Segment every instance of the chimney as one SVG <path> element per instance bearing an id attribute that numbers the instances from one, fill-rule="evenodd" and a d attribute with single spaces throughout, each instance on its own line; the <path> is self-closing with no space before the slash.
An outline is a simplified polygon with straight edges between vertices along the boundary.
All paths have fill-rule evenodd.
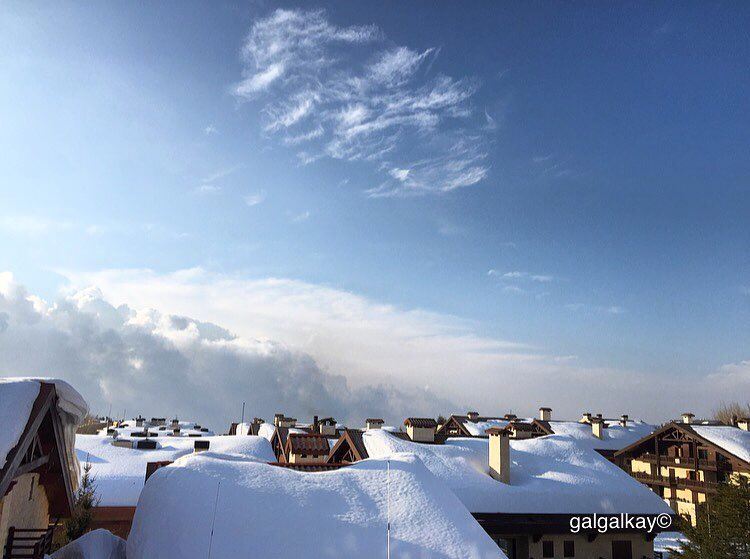
<path id="1" fill-rule="evenodd" d="M 210 440 L 203 439 L 199 439 L 194 441 L 194 453 L 202 452 L 209 450 L 210 444 Z"/>
<path id="2" fill-rule="evenodd" d="M 479 413 L 475 411 L 469 411 L 468 413 L 467 411 L 467 416 L 470 421 L 475 422 L 477 421 L 479 417 Z"/>
<path id="3" fill-rule="evenodd" d="M 742 418 L 738 419 L 737 424 L 738 428 L 744 431 L 750 431 L 750 418 L 744 417 L 746 418 Z"/>
<path id="4" fill-rule="evenodd" d="M 592 414 L 589 412 L 584 412 L 582 415 L 581 419 L 578 421 L 581 423 L 591 423 L 592 418 Z"/>
<path id="5" fill-rule="evenodd" d="M 550 421 L 552 416 L 552 409 L 548 407 L 540 407 L 539 410 L 539 416 L 540 420 L 545 421 Z"/>
<path id="6" fill-rule="evenodd" d="M 314 415 L 313 418 L 313 432 L 318 427 L 319 419 L 317 415 Z"/>
<path id="7" fill-rule="evenodd" d="M 366 420 L 366 427 L 368 430 L 371 429 L 380 429 L 384 423 L 384 420 L 379 418 L 369 418 L 367 419 Z"/>
<path id="8" fill-rule="evenodd" d="M 275 414 L 274 415 L 274 426 L 279 427 L 277 426 L 281 426 L 282 421 L 284 417 L 284 413 L 277 413 Z"/>
<path id="9" fill-rule="evenodd" d="M 604 422 L 598 417 L 593 419 L 591 423 L 593 436 L 599 439 L 603 439 L 603 434 Z"/>
<path id="10" fill-rule="evenodd" d="M 686 412 L 682 414 L 682 422 L 685 424 L 690 424 L 692 423 L 694 418 L 694 414 L 689 412 Z"/>
<path id="11" fill-rule="evenodd" d="M 625 428 L 626 426 L 627 428 L 627 423 L 629 419 L 629 416 L 626 414 L 622 414 L 624 415 L 621 415 L 619 423 L 621 427 Z"/>
<path id="12" fill-rule="evenodd" d="M 601 421 L 603 420 L 603 416 L 602 413 L 598 413 L 597 415 L 596 413 L 596 419 L 600 420 Z"/>
<path id="13" fill-rule="evenodd" d="M 173 429 L 175 428 L 179 428 L 179 420 L 176 416 L 174 419 L 172 419 L 171 425 Z"/>
<path id="14" fill-rule="evenodd" d="M 503 483 L 510 484 L 510 446 L 508 430 L 494 427 L 486 431 L 489 437 L 489 467 L 491 477 Z"/>
<path id="15" fill-rule="evenodd" d="M 139 413 L 139 415 L 136 419 L 136 427 L 142 427 L 144 424 L 144 419 Z"/>
<path id="16" fill-rule="evenodd" d="M 404 422 L 404 424 L 407 428 L 407 433 L 412 441 L 417 442 L 434 442 L 436 433 L 437 423 L 433 418 L 407 418 Z"/>

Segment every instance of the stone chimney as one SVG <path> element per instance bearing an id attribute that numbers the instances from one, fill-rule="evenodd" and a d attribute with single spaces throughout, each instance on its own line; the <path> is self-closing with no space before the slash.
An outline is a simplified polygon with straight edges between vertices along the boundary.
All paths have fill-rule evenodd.
<path id="1" fill-rule="evenodd" d="M 747 418 L 742 418 L 738 419 L 737 424 L 738 428 L 744 431 L 750 431 L 750 418 L 745 417 Z"/>
<path id="2" fill-rule="evenodd" d="M 475 411 L 467 411 L 467 416 L 470 421 L 475 422 L 477 421 L 479 417 L 479 413 Z"/>
<path id="3" fill-rule="evenodd" d="M 503 483 L 510 484 L 510 439 L 508 430 L 494 427 L 487 430 L 486 433 L 489 437 L 489 468 L 491 477 Z"/>
<path id="4" fill-rule="evenodd" d="M 540 407 L 539 410 L 539 419 L 542 421 L 550 421 L 552 417 L 552 409 L 548 407 Z"/>
<path id="5" fill-rule="evenodd" d="M 332 418 L 326 418 L 318 423 L 318 429 L 321 434 L 327 436 L 335 436 L 336 432 L 336 421 Z"/>
<path id="6" fill-rule="evenodd" d="M 625 428 L 626 426 L 627 428 L 627 423 L 629 419 L 629 416 L 626 414 L 622 414 L 624 415 L 621 415 L 619 423 L 621 427 Z"/>
<path id="7" fill-rule="evenodd" d="M 142 427 L 144 424 L 144 419 L 139 413 L 139 415 L 136 419 L 136 427 Z"/>
<path id="8" fill-rule="evenodd" d="M 604 423 L 601 419 L 597 417 L 591 421 L 592 432 L 593 436 L 599 439 L 603 439 L 603 433 Z"/>
<path id="9" fill-rule="evenodd" d="M 589 412 L 584 412 L 582 415 L 581 420 L 580 418 L 579 423 L 591 423 L 592 418 L 592 414 Z"/>
<path id="10" fill-rule="evenodd" d="M 384 420 L 380 418 L 370 418 L 366 419 L 366 427 L 368 430 L 371 429 L 381 429 L 382 425 L 384 424 Z"/>
<path id="11" fill-rule="evenodd" d="M 690 424 L 692 423 L 695 416 L 694 414 L 689 412 L 686 412 L 682 414 L 682 422 L 685 424 Z"/>

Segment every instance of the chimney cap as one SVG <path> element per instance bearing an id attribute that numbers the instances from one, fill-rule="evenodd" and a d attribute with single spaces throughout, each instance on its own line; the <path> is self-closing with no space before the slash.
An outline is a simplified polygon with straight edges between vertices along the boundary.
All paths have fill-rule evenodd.
<path id="1" fill-rule="evenodd" d="M 409 426 L 420 428 L 437 428 L 437 422 L 432 418 L 425 418 L 411 417 L 404 420 L 404 425 Z"/>
<path id="2" fill-rule="evenodd" d="M 498 427 L 492 427 L 486 430 L 485 429 L 485 434 L 492 436 L 493 435 L 502 436 L 506 436 L 510 434 L 510 429 L 507 427 L 500 428 Z"/>
<path id="3" fill-rule="evenodd" d="M 367 418 L 366 421 L 366 423 L 376 423 L 383 424 L 384 422 L 385 421 L 381 418 Z"/>
<path id="4" fill-rule="evenodd" d="M 540 406 L 539 411 L 552 411 L 552 408 L 550 407 L 541 407 Z"/>

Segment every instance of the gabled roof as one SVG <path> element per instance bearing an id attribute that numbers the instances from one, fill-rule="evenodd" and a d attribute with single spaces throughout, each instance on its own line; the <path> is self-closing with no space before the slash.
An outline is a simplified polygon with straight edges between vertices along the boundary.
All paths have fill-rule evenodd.
<path id="1" fill-rule="evenodd" d="M 5 495 L 14 480 L 24 474 L 34 472 L 45 473 L 40 479 L 49 500 L 49 510 L 51 515 L 66 517 L 70 515 L 73 505 L 73 493 L 77 484 L 77 466 L 71 442 L 66 444 L 64 422 L 73 424 L 73 428 L 82 421 L 88 407 L 78 393 L 61 381 L 46 382 L 41 379 L 1 379 L 0 384 L 0 399 L 4 413 L 11 416 L 12 420 L 3 419 L 1 428 L 8 429 L 0 437 L 5 441 L 1 450 L 3 467 L 0 471 L 0 496 Z M 55 383 L 60 384 L 63 396 L 59 394 Z"/>
<path id="2" fill-rule="evenodd" d="M 635 450 L 640 446 L 670 430 L 676 430 L 696 439 L 705 445 L 710 446 L 744 463 L 750 468 L 750 433 L 743 431 L 736 427 L 723 425 L 719 426 L 695 425 L 678 422 L 669 422 L 649 435 L 638 440 L 615 453 L 615 457 L 621 457 Z"/>
<path id="3" fill-rule="evenodd" d="M 418 428 L 436 428 L 437 424 L 436 420 L 432 418 L 425 418 L 411 417 L 404 420 L 404 425 L 406 425 Z"/>
<path id="4" fill-rule="evenodd" d="M 309 454 L 317 456 L 322 455 L 329 455 L 330 447 L 326 436 L 319 434 L 309 434 L 289 433 L 285 447 L 287 454 Z"/>
<path id="5" fill-rule="evenodd" d="M 341 435 L 335 445 L 331 448 L 328 460 L 330 462 L 341 462 L 345 460 L 348 462 L 353 462 L 365 459 L 369 457 L 366 448 L 362 439 L 362 431 L 350 429 L 346 429 Z"/>

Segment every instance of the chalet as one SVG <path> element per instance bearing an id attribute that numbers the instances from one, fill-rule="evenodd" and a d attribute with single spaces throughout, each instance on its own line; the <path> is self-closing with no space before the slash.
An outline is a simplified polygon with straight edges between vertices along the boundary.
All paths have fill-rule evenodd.
<path id="1" fill-rule="evenodd" d="M 698 520 L 697 505 L 709 501 L 721 482 L 732 482 L 735 476 L 744 476 L 750 478 L 750 433 L 747 420 L 739 420 L 736 426 L 712 423 L 695 423 L 693 414 L 683 414 L 682 422 L 670 422 L 651 434 L 618 451 L 615 455 L 616 462 L 635 479 L 643 483 L 668 502 L 676 513 L 689 517 L 694 525 Z"/>
<path id="2" fill-rule="evenodd" d="M 521 440 L 511 440 L 508 428 L 489 429 L 488 438 L 446 438 L 443 444 L 416 444 L 412 441 L 381 430 L 365 431 L 362 438 L 368 457 L 378 459 L 404 453 L 416 454 L 437 479 L 450 489 L 510 559 L 551 558 L 582 558 L 639 559 L 653 556 L 653 540 L 657 533 L 669 528 L 656 525 L 656 518 L 661 515 L 671 522 L 671 510 L 657 495 L 624 476 L 618 468 L 590 448 L 580 445 L 568 436 L 550 436 Z M 618 517 L 623 512 L 651 521 L 654 530 L 624 526 L 602 534 L 591 528 L 575 530 L 573 520 L 585 517 Z"/>
<path id="3" fill-rule="evenodd" d="M 325 463 L 331 449 L 327 437 L 318 433 L 290 433 L 286 440 L 284 454 L 287 462 L 292 464 L 301 463 Z"/>
<path id="4" fill-rule="evenodd" d="M 548 430 L 541 424 L 531 419 L 520 419 L 515 414 L 509 413 L 502 416 L 480 416 L 478 412 L 471 411 L 464 415 L 452 415 L 437 429 L 437 434 L 446 437 L 488 437 L 487 430 L 495 428 L 503 428 L 513 423 L 514 427 L 510 433 L 511 438 L 532 438 L 549 434 Z M 541 418 L 551 420 L 551 408 L 540 408 Z"/>
<path id="5" fill-rule="evenodd" d="M 26 557 L 40 559 L 50 551 L 52 532 L 57 520 L 71 515 L 79 473 L 74 449 L 75 431 L 84 418 L 88 410 L 87 404 L 78 393 L 63 381 L 44 379 L 8 379 L 0 379 L 0 454 L 0 545 L 4 558 Z"/>

